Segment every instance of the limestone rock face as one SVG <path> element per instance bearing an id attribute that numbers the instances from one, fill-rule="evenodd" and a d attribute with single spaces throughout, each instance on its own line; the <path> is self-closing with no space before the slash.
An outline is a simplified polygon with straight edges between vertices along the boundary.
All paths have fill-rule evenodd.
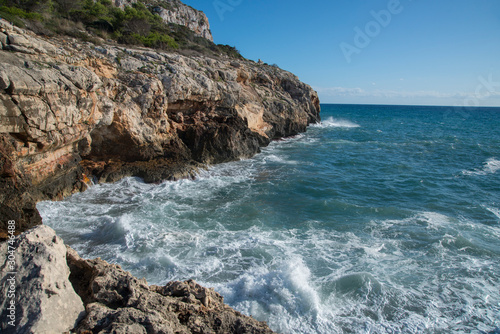
<path id="1" fill-rule="evenodd" d="M 71 330 L 86 313 L 81 299 L 75 292 L 71 283 L 68 278 L 70 273 L 66 260 L 66 247 L 62 241 L 51 228 L 41 225 L 26 232 L 19 236 L 15 246 L 14 257 L 15 267 L 14 271 L 6 261 L 0 268 L 0 276 L 2 280 L 0 291 L 2 296 L 0 304 L 2 322 L 0 324 L 3 333 L 60 333 Z M 15 326 L 11 326 L 6 320 L 9 313 L 8 306 L 11 300 L 8 296 L 7 289 L 12 292 L 10 277 L 14 277 L 15 293 L 14 303 L 15 307 Z M 8 243 L 4 242 L 0 244 L 0 255 L 8 254 Z M 17 272 L 10 275 L 9 272 Z"/>
<path id="2" fill-rule="evenodd" d="M 15 230 L 20 232 L 37 225 L 41 224 L 42 220 L 36 208 L 36 189 L 24 174 L 20 173 L 15 166 L 15 161 L 12 157 L 16 155 L 16 149 L 12 143 L 8 141 L 6 137 L 0 137 L 0 218 L 0 240 L 7 238 L 7 224 L 9 220 L 15 221 Z"/>
<path id="3" fill-rule="evenodd" d="M 149 286 L 145 280 L 139 280 L 123 270 L 118 266 L 109 264 L 101 259 L 87 260 L 81 259 L 75 251 L 68 247 L 68 263 L 71 270 L 70 278 L 76 290 L 82 297 L 86 305 L 87 316 L 79 323 L 77 330 L 81 332 L 87 331 L 105 333 L 243 333 L 273 333 L 265 323 L 257 321 L 234 310 L 224 303 L 222 296 L 211 289 L 204 288 L 192 280 L 184 282 L 171 282 L 163 286 Z"/>
<path id="4" fill-rule="evenodd" d="M 160 15 L 165 22 L 169 23 L 173 23 L 184 26 L 193 31 L 199 36 L 207 39 L 213 42 L 213 37 L 211 33 L 208 19 L 204 13 L 184 4 L 178 0 L 164 0 L 155 7 L 155 11 Z"/>
<path id="5" fill-rule="evenodd" d="M 196 33 L 196 35 L 207 39 L 213 42 L 213 37 L 211 33 L 208 19 L 204 13 L 184 4 L 179 0 L 153 0 L 146 2 L 146 6 L 152 6 L 155 12 L 159 14 L 165 23 L 172 23 L 184 26 Z M 114 0 L 114 5 L 123 9 L 126 6 L 131 6 L 132 4 L 137 2 L 137 0 Z"/>

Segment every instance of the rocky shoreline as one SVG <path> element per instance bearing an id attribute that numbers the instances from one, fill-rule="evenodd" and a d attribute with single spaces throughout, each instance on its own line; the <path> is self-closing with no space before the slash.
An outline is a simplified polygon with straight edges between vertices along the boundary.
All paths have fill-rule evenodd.
<path id="1" fill-rule="evenodd" d="M 170 282 L 163 286 L 148 285 L 145 279 L 139 279 L 134 277 L 119 266 L 110 264 L 100 259 L 86 260 L 79 257 L 77 253 L 63 242 L 49 226 L 41 225 L 28 230 L 18 237 L 14 246 L 15 250 L 14 254 L 15 270 L 10 269 L 7 263 L 0 267 L 0 277 L 2 277 L 1 295 L 8 298 L 2 298 L 0 315 L 2 320 L 0 327 L 3 333 L 64 333 L 70 331 L 76 333 L 113 333 L 118 334 L 141 333 L 257 333 L 267 334 L 272 332 L 265 323 L 257 321 L 234 310 L 223 303 L 223 297 L 211 289 L 204 288 L 192 280 L 184 282 Z M 0 243 L 0 254 L 8 254 L 8 242 Z M 11 277 L 15 282 L 11 289 Z M 8 324 L 11 318 L 14 325 Z M 13 309 L 9 310 L 12 301 Z M 9 292 L 14 295 L 11 299 Z"/>
<path id="2" fill-rule="evenodd" d="M 12 256 L 17 267 L 14 302 L 17 306 L 18 327 L 14 330 L 7 325 L 9 299 L 2 301 L 2 332 L 31 333 L 59 333 L 73 329 L 79 333 L 272 333 L 268 326 L 235 311 L 225 304 L 220 295 L 191 281 L 169 283 L 163 287 L 150 286 L 116 266 L 98 259 L 85 261 L 64 244 L 54 231 L 44 225 L 36 207 L 37 201 L 61 199 L 73 193 L 85 190 L 93 182 L 113 182 L 128 176 L 138 176 L 151 183 L 196 176 L 197 169 L 213 164 L 251 157 L 273 140 L 305 132 L 307 125 L 320 121 L 320 108 L 317 94 L 294 75 L 275 66 L 225 57 L 189 56 L 143 48 L 124 47 L 102 39 L 98 45 L 66 37 L 44 38 L 0 20 L 0 189 L 0 240 L 7 240 L 13 230 L 17 236 Z M 9 268 L 7 259 L 0 268 L 2 280 L 1 295 L 8 295 Z M 0 244 L 1 254 L 10 254 L 8 240 Z"/>

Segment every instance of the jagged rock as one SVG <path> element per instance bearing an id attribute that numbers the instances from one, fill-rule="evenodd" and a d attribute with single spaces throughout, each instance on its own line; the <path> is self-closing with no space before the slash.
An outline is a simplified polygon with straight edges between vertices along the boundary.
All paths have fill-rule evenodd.
<path id="1" fill-rule="evenodd" d="M 7 89 L 10 85 L 10 80 L 8 74 L 9 72 L 4 69 L 6 68 L 0 68 L 0 89 L 3 90 Z"/>
<path id="2" fill-rule="evenodd" d="M 164 2 L 167 6 L 159 6 L 155 7 L 155 10 L 166 23 L 173 23 L 185 26 L 189 29 L 195 32 L 198 36 L 203 37 L 213 42 L 213 37 L 211 33 L 209 23 L 207 17 L 203 12 L 196 10 L 191 7 L 187 6 L 181 2 L 176 0 L 165 0 Z"/>
<path id="3" fill-rule="evenodd" d="M 26 54 L 35 55 L 36 53 L 33 49 L 22 46 L 16 45 L 8 45 L 3 48 L 6 50 L 16 52 L 24 53 Z"/>
<path id="4" fill-rule="evenodd" d="M 60 333 L 71 330 L 86 313 L 81 299 L 75 292 L 68 278 L 70 273 L 66 260 L 66 248 L 63 242 L 50 227 L 43 225 L 34 228 L 20 235 L 14 246 L 15 250 L 13 259 L 15 269 L 10 267 L 10 263 L 6 261 L 0 268 L 0 276 L 2 280 L 0 291 L 2 298 L 0 304 L 2 312 L 0 317 L 4 320 L 0 323 L 3 333 Z M 14 316 L 14 327 L 6 321 L 11 313 L 7 308 L 11 305 L 15 305 Z M 9 254 L 8 242 L 2 242 L 0 246 L 0 254 Z M 9 292 L 14 291 L 15 298 L 7 298 Z M 9 272 L 16 272 L 10 275 Z"/>
<path id="5" fill-rule="evenodd" d="M 16 291 L 13 300 L 15 318 L 14 327 L 4 320 L 0 325 L 3 333 L 62 333 L 72 330 L 77 333 L 173 333 L 273 333 L 265 323 L 243 315 L 224 304 L 223 297 L 212 289 L 204 288 L 192 280 L 184 282 L 171 282 L 163 286 L 149 286 L 144 279 L 137 279 L 117 265 L 110 264 L 100 259 L 84 260 L 70 247 L 66 246 L 50 227 L 42 225 L 22 233 L 14 245 L 15 250 L 11 259 L 7 258 L 0 268 L 0 276 L 2 280 L 0 291 L 4 297 L 0 303 L 2 320 L 9 319 L 11 300 L 8 296 L 8 292 Z M 8 254 L 8 242 L 2 242 L 0 246 L 0 254 Z M 8 272 L 16 272 L 14 283 L 10 283 L 12 275 Z M 12 268 L 7 260 L 13 260 L 16 268 Z"/>
<path id="6" fill-rule="evenodd" d="M 4 63 L 0 63 L 0 70 L 7 74 L 6 75 L 10 83 L 8 87 L 11 94 L 16 94 L 35 95 L 39 94 L 42 88 L 41 83 L 35 80 L 32 76 L 28 75 L 24 68 L 22 67 Z"/>
<path id="7" fill-rule="evenodd" d="M 38 53 L 45 54 L 56 54 L 56 48 L 51 44 L 39 38 L 35 38 L 25 33 L 13 30 L 9 32 L 8 31 L 5 43 L 2 38 L 2 43 L 6 48 L 16 52 L 22 52 L 32 54 Z"/>
<path id="8" fill-rule="evenodd" d="M 85 260 L 79 257 L 75 251 L 68 247 L 68 264 L 71 270 L 70 279 L 75 289 L 85 302 L 87 315 L 79 324 L 77 328 L 79 332 L 89 331 L 103 333 L 242 333 L 273 333 L 266 324 L 241 314 L 223 303 L 223 297 L 211 289 L 204 288 L 192 280 L 184 282 L 171 282 L 164 286 L 149 286 L 146 281 L 135 278 L 130 273 L 123 271 L 119 266 L 109 264 L 101 259 Z"/>
<path id="9" fill-rule="evenodd" d="M 8 132 L 19 133 L 23 132 L 25 123 L 21 113 L 17 105 L 15 104 L 8 98 L 2 94 L 0 94 L 0 132 Z"/>

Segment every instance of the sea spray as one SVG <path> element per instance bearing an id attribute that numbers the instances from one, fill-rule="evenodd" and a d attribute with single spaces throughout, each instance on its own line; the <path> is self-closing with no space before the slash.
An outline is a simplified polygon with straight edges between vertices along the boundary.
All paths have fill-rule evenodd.
<path id="1" fill-rule="evenodd" d="M 428 107 L 323 105 L 323 123 L 308 128 L 308 133 L 272 143 L 254 158 L 210 167 L 193 180 L 147 184 L 136 178 L 128 178 L 113 184 L 96 185 L 61 202 L 43 202 L 38 205 L 45 221 L 84 256 L 104 258 L 155 284 L 192 278 L 222 293 L 229 304 L 242 312 L 268 322 L 275 331 L 285 333 L 494 333 L 500 328 L 500 243 L 499 203 L 500 193 L 500 175 L 498 171 L 500 114 L 497 109 L 481 109 L 464 124 L 456 124 L 445 118 L 446 108 Z"/>

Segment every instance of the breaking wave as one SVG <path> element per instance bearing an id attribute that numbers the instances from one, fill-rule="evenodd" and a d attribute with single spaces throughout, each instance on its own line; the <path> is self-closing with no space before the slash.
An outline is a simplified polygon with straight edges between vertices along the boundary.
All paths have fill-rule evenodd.
<path id="1" fill-rule="evenodd" d="M 343 119 L 338 119 L 331 117 L 330 117 L 325 120 L 317 124 L 312 125 L 312 127 L 325 128 L 357 128 L 361 126 L 351 121 Z"/>

